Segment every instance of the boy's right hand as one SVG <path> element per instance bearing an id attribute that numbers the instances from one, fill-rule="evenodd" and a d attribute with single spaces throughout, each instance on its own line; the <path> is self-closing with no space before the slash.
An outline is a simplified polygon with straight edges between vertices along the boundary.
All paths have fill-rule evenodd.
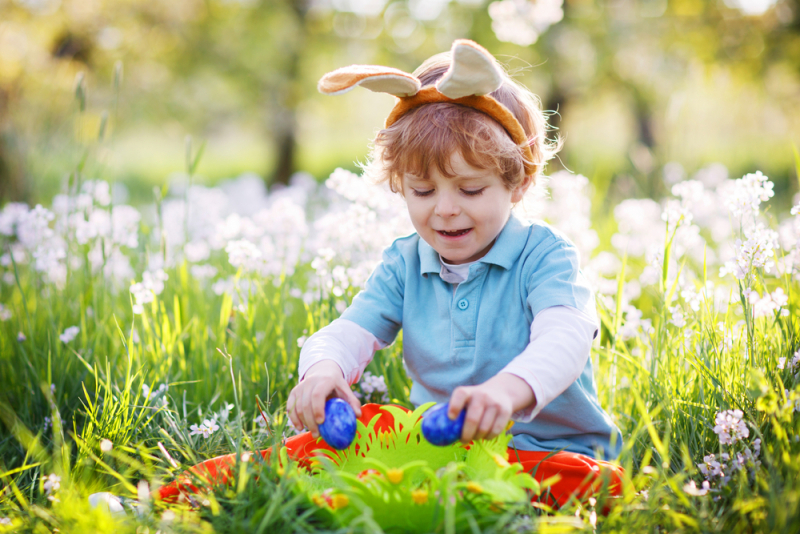
<path id="1" fill-rule="evenodd" d="M 325 414 L 325 403 L 329 398 L 336 397 L 343 399 L 352 407 L 357 418 L 361 416 L 361 405 L 345 380 L 338 364 L 331 360 L 323 360 L 310 367 L 301 381 L 291 392 L 287 401 L 287 412 L 294 427 L 299 429 L 304 427 L 309 430 L 314 438 L 319 438 L 318 426 L 324 422 Z"/>

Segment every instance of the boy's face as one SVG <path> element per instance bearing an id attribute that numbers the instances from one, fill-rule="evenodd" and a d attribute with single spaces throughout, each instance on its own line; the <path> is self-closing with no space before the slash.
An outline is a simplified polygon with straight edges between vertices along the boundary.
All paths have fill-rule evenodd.
<path id="1" fill-rule="evenodd" d="M 488 252 L 507 221 L 513 204 L 521 200 L 529 182 L 525 181 L 512 192 L 508 189 L 497 171 L 474 168 L 468 164 L 458 152 L 451 156 L 450 165 L 456 176 L 452 178 L 444 177 L 434 166 L 430 171 L 428 180 L 412 175 L 406 175 L 403 179 L 403 191 L 412 223 L 420 236 L 439 253 L 445 262 L 452 264 L 462 264 L 478 260 Z"/>

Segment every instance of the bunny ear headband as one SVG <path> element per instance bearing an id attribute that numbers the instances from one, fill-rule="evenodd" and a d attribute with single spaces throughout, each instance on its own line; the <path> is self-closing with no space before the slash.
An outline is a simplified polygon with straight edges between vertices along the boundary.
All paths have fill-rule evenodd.
<path id="1" fill-rule="evenodd" d="M 396 96 L 399 100 L 384 123 L 387 128 L 393 124 L 404 114 L 422 105 L 432 103 L 453 103 L 473 108 L 488 115 L 500 123 L 523 152 L 526 161 L 525 170 L 526 174 L 537 174 L 537 167 L 524 129 L 508 108 L 489 95 L 503 84 L 503 74 L 492 55 L 481 46 L 469 40 L 461 39 L 454 42 L 452 48 L 452 62 L 446 73 L 435 85 L 421 88 L 421 81 L 412 75 L 390 67 L 370 65 L 353 65 L 338 69 L 323 76 L 317 86 L 321 93 L 331 95 L 344 94 L 359 85 L 372 91 L 386 93 Z"/>

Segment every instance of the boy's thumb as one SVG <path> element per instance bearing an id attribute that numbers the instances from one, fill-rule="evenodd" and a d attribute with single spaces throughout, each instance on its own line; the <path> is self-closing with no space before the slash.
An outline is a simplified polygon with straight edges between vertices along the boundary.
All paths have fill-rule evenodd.
<path id="1" fill-rule="evenodd" d="M 344 394 L 342 396 L 348 403 L 352 408 L 357 418 L 361 416 L 361 404 L 360 402 L 348 386 L 345 390 L 340 392 Z"/>

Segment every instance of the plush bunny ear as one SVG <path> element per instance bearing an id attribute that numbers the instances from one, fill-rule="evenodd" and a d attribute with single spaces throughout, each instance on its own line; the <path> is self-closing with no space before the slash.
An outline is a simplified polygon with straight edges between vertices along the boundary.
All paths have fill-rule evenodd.
<path id="1" fill-rule="evenodd" d="M 449 69 L 436 85 L 439 92 L 452 99 L 475 95 L 486 95 L 498 89 L 503 84 L 503 75 L 492 55 L 482 47 L 470 40 L 461 39 L 454 42 L 452 48 L 452 61 Z"/>
<path id="2" fill-rule="evenodd" d="M 414 95 L 420 90 L 421 84 L 419 80 L 412 75 L 396 69 L 388 67 L 371 65 L 353 65 L 338 69 L 323 76 L 318 85 L 318 89 L 322 94 L 335 95 L 344 93 L 359 85 L 375 92 L 383 92 L 399 97 L 405 97 Z"/>

